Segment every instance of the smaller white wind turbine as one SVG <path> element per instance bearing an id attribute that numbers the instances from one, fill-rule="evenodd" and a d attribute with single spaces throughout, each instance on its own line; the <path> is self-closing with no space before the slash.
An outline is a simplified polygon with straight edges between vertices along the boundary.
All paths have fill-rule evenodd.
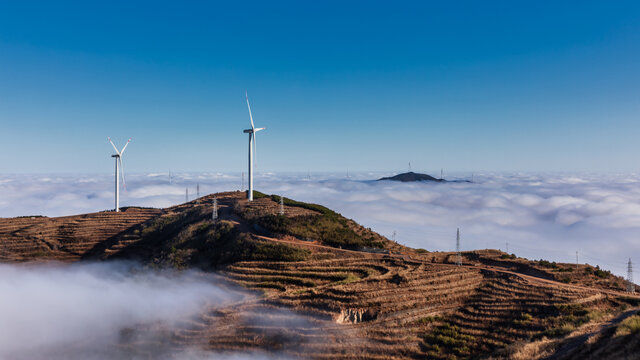
<path id="1" fill-rule="evenodd" d="M 253 201 L 253 170 L 254 154 L 255 150 L 257 155 L 256 146 L 256 137 L 255 133 L 259 131 L 266 129 L 264 128 L 255 128 L 254 123 L 252 117 L 251 110 L 249 102 L 247 93 L 245 93 L 247 103 L 249 112 L 251 125 L 251 129 L 247 129 L 242 132 L 249 134 L 249 145 L 248 168 L 248 201 Z"/>
<path id="2" fill-rule="evenodd" d="M 119 212 L 119 181 L 120 173 L 122 173 L 122 178 L 123 186 L 126 190 L 126 185 L 125 181 L 124 172 L 122 164 L 122 156 L 126 148 L 131 140 L 131 137 L 119 152 L 115 145 L 112 141 L 110 137 L 108 137 L 108 140 L 111 144 L 116 152 L 117 153 L 111 156 L 115 158 L 115 212 Z"/>

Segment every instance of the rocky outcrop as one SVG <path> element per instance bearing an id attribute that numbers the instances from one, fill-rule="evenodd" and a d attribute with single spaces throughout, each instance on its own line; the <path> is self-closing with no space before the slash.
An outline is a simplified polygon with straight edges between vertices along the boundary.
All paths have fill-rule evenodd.
<path id="1" fill-rule="evenodd" d="M 336 321 L 339 324 L 356 324 L 361 322 L 366 321 L 374 320 L 376 317 L 375 313 L 364 309 L 354 309 L 351 308 L 347 309 L 342 309 L 339 315 L 337 316 Z"/>

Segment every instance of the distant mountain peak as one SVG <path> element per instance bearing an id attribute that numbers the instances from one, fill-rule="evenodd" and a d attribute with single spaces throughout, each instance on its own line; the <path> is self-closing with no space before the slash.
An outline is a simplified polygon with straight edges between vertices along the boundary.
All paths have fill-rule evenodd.
<path id="1" fill-rule="evenodd" d="M 412 171 L 400 174 L 390 177 L 384 177 L 377 180 L 388 180 L 406 182 L 426 181 L 441 182 L 446 182 L 446 180 L 433 177 L 427 174 L 416 173 Z"/>

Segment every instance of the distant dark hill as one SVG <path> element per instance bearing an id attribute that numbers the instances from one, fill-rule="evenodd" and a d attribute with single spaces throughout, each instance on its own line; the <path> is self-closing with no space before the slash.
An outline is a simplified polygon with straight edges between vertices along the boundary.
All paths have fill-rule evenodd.
<path id="1" fill-rule="evenodd" d="M 443 179 L 438 179 L 426 174 L 423 174 L 411 172 L 407 172 L 390 177 L 384 177 L 377 180 L 388 180 L 406 182 L 426 181 L 443 182 L 447 181 Z"/>

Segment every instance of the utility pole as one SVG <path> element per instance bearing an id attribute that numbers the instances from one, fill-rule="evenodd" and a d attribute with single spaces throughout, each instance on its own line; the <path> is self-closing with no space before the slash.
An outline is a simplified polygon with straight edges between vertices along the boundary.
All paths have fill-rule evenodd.
<path id="1" fill-rule="evenodd" d="M 632 263 L 630 258 L 629 257 L 628 265 L 627 284 L 627 292 L 631 293 L 635 293 L 635 286 L 633 282 L 633 276 Z"/>
<path id="2" fill-rule="evenodd" d="M 396 240 L 396 233 L 395 229 L 392 233 L 392 240 L 395 244 Z"/>
<path id="3" fill-rule="evenodd" d="M 214 222 L 217 221 L 218 217 L 218 207 L 217 198 L 214 197 L 213 203 L 212 218 L 212 219 Z"/>
<path id="4" fill-rule="evenodd" d="M 457 228 L 456 243 L 456 250 L 457 254 L 456 259 L 456 265 L 460 266 L 462 263 L 460 249 L 460 233 L 459 228 Z"/>
<path id="5" fill-rule="evenodd" d="M 280 195 L 279 211 L 279 215 L 284 216 L 285 212 L 284 211 L 284 206 L 283 197 L 281 196 Z"/>

